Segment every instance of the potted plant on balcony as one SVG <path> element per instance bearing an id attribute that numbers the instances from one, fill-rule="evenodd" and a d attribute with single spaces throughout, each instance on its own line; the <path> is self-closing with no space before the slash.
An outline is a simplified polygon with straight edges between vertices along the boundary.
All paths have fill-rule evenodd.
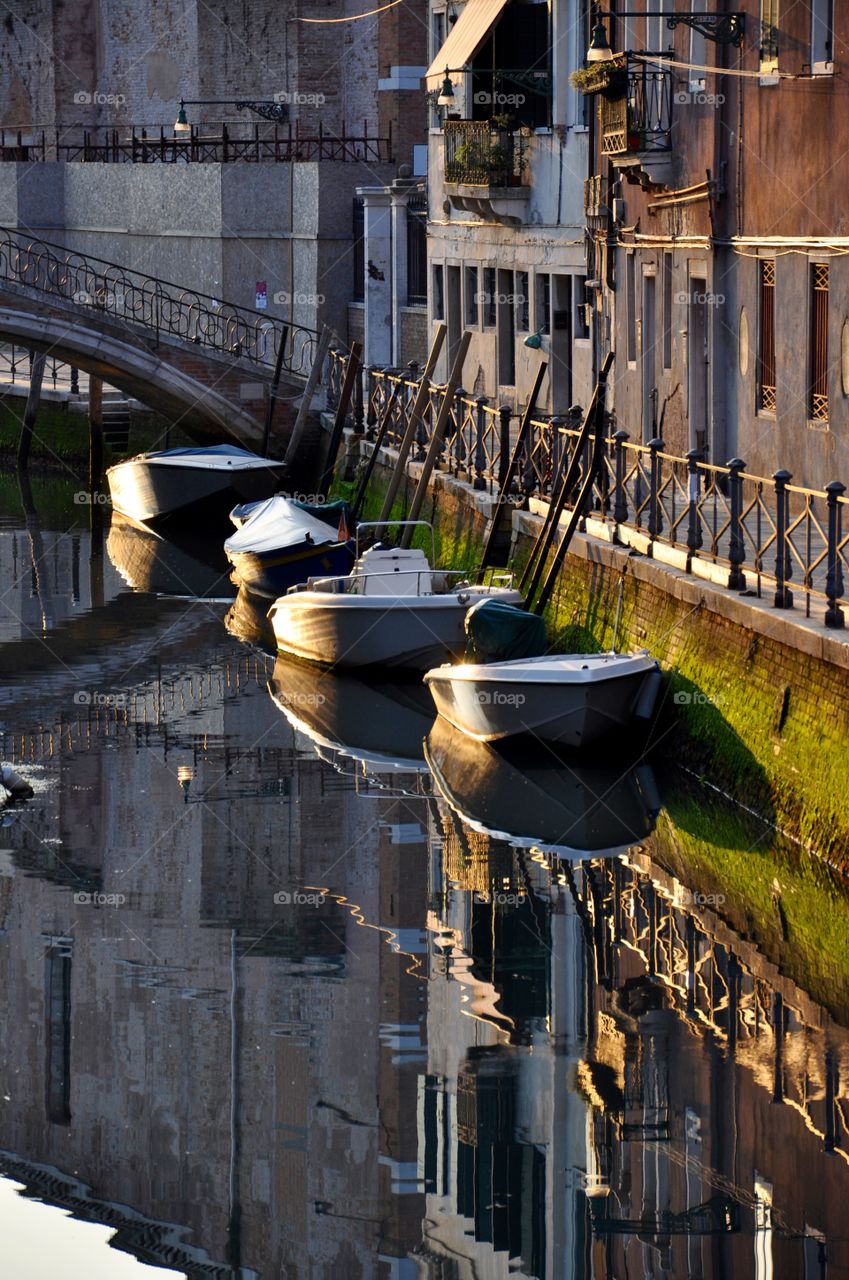
<path id="1" fill-rule="evenodd" d="M 627 54 L 621 53 L 607 61 L 588 65 L 571 73 L 570 81 L 574 89 L 586 96 L 599 94 L 609 98 L 621 98 L 627 93 Z"/>

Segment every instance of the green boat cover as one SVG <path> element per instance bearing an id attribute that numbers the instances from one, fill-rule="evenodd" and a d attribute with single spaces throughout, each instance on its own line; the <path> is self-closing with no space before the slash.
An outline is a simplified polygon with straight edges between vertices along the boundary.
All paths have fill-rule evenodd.
<path id="1" fill-rule="evenodd" d="M 292 503 L 315 517 L 336 528 L 339 526 L 343 516 L 348 529 L 353 532 L 356 526 L 356 521 L 352 509 L 347 501 L 343 500 L 313 504 L 296 499 L 291 499 Z"/>
<path id="2" fill-rule="evenodd" d="M 467 640 L 465 658 L 467 662 L 486 663 L 542 656 L 548 649 L 545 624 L 542 618 L 516 607 L 494 599 L 482 599 L 467 612 L 465 623 Z"/>

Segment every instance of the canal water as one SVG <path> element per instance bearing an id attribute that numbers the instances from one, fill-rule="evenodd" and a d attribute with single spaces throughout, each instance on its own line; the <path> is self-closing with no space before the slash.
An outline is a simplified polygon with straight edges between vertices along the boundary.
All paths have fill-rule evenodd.
<path id="1" fill-rule="evenodd" d="M 5 480 L 0 488 L 0 758 L 33 781 L 34 799 L 3 811 L 0 841 L 0 1274 L 12 1277 L 432 1278 L 849 1277 L 849 903 L 829 871 L 663 757 L 662 742 L 649 761 L 562 763 L 526 750 L 498 754 L 435 725 L 421 686 L 320 675 L 271 655 L 261 613 L 233 592 L 213 547 L 172 547 L 119 524 L 54 482 L 22 495 Z"/>

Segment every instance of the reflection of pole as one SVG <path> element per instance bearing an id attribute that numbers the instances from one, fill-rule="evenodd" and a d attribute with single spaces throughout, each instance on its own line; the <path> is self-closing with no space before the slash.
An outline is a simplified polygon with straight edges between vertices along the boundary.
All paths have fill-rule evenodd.
<path id="1" fill-rule="evenodd" d="M 19 470 L 25 471 L 28 467 L 33 431 L 40 400 L 46 356 L 41 352 L 30 353 L 31 359 L 30 387 L 27 399 L 18 450 L 17 463 Z"/>
<path id="2" fill-rule="evenodd" d="M 238 1052 L 237 1029 L 237 935 L 235 930 L 231 930 L 230 941 L 231 981 L 230 1004 L 230 1115 L 229 1120 L 230 1140 L 228 1246 L 227 1251 L 231 1275 L 236 1280 L 241 1276 L 241 1207 L 238 1194 L 238 1163 L 239 1155 L 238 1132 Z"/>
<path id="3" fill-rule="evenodd" d="M 89 386 L 89 425 L 90 429 L 89 452 L 89 488 L 93 506 L 97 487 L 101 479 L 103 471 L 102 379 L 90 375 Z"/>

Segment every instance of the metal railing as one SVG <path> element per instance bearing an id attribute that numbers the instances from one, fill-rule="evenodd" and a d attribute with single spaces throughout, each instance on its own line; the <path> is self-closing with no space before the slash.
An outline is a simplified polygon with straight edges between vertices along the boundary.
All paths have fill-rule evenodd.
<path id="1" fill-rule="evenodd" d="M 665 152 L 671 148 L 673 84 L 671 71 L 648 66 L 641 62 L 632 63 L 629 58 L 624 94 L 620 96 L 599 98 L 599 106 L 602 155 L 614 155 L 632 152 Z"/>
<path id="2" fill-rule="evenodd" d="M 0 227 L 0 279 L 77 305 L 83 313 L 97 314 L 153 332 L 158 340 L 162 335 L 183 339 L 198 346 L 264 365 L 274 365 L 282 348 L 282 370 L 301 375 L 308 373 L 317 336 L 313 329 L 268 317 L 163 280 L 41 240 L 31 239 L 16 231 Z"/>
<path id="3" fill-rule="evenodd" d="M 34 351 L 16 344 L 2 343 L 0 347 L 0 386 L 23 384 L 28 386 L 30 382 Z M 52 356 L 48 356 L 45 362 L 42 386 L 57 391 L 63 391 L 73 395 L 80 394 L 80 374 L 78 370 Z M 83 382 L 87 382 L 87 375 L 83 375 Z"/>
<path id="4" fill-rule="evenodd" d="M 115 163 L 190 163 L 344 161 L 384 163 L 393 161 L 391 124 L 387 137 L 371 136 L 365 123 L 361 133 L 349 133 L 345 126 L 340 134 L 326 129 L 320 121 L 314 134 L 301 134 L 298 125 L 257 122 L 192 124 L 188 133 L 175 135 L 172 127 L 135 125 L 118 128 L 74 126 L 63 128 L 0 129 L 0 160 L 35 162 L 49 161 Z"/>
<path id="5" fill-rule="evenodd" d="M 445 178 L 447 182 L 474 185 L 521 186 L 526 165 L 525 154 L 527 140 L 523 132 L 499 129 L 484 121 L 446 121 L 444 129 L 445 147 Z"/>
<path id="6" fill-rule="evenodd" d="M 767 477 L 747 472 L 744 461 L 736 457 L 723 466 L 705 461 L 697 449 L 683 457 L 666 452 L 662 439 L 636 444 L 612 422 L 604 444 L 603 464 L 582 518 L 603 523 L 611 540 L 635 543 L 647 554 L 661 555 L 660 546 L 675 550 L 675 562 L 687 571 L 714 578 L 730 588 L 770 597 L 775 608 L 791 609 L 799 602 L 807 618 L 820 609 L 826 627 L 841 628 L 849 601 L 845 587 L 849 556 L 846 485 L 836 480 L 820 490 L 792 484 L 792 474 L 782 469 Z M 520 417 L 511 405 L 492 405 L 484 395 L 472 398 L 461 388 L 455 394 L 437 467 L 492 493 L 505 482 L 516 501 L 548 497 L 577 445 L 580 424 L 575 417 L 535 417 L 513 475 L 507 475 Z M 386 418 L 385 444 L 396 447 L 404 436 L 421 376 L 414 364 L 403 371 L 374 367 L 363 370 L 353 428 L 370 439 Z M 430 384 L 410 460 L 423 461 L 445 394 L 444 387 Z M 331 349 L 327 377 L 329 404 L 337 404 L 346 362 L 346 354 Z M 591 458 L 588 444 L 575 487 L 576 496 Z"/>

